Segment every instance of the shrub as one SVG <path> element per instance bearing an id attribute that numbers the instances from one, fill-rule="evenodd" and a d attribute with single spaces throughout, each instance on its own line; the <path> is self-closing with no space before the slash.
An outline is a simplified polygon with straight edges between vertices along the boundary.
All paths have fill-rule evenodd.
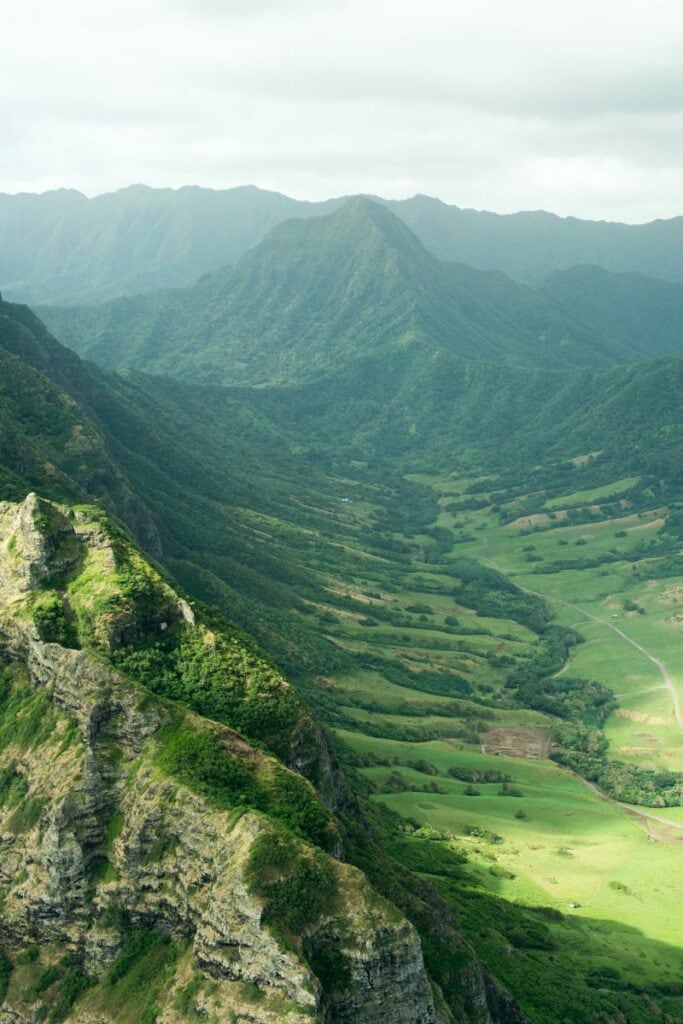
<path id="1" fill-rule="evenodd" d="M 251 850 L 246 877 L 252 891 L 265 899 L 263 920 L 291 938 L 296 937 L 316 923 L 323 914 L 329 913 L 336 903 L 338 890 L 336 876 L 331 864 L 324 856 L 312 850 L 304 850 L 295 839 L 268 831 L 260 834 L 255 840 Z"/>
<path id="2" fill-rule="evenodd" d="M 74 618 L 65 603 L 56 592 L 50 592 L 41 596 L 34 602 L 32 610 L 34 620 L 40 639 L 47 643 L 56 643 L 68 648 L 76 648 L 80 646 Z"/>
<path id="3" fill-rule="evenodd" d="M 3 1003 L 9 986 L 9 983 L 12 970 L 12 964 L 8 957 L 0 950 L 0 1005 Z"/>
<path id="4" fill-rule="evenodd" d="M 492 876 L 509 880 L 513 880 L 516 876 L 507 869 L 500 865 L 496 864 L 492 864 L 489 868 L 489 872 Z"/>

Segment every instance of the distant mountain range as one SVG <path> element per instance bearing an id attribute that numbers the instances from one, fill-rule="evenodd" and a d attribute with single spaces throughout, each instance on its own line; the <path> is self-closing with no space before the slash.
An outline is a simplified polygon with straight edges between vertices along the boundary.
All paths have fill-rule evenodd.
<path id="1" fill-rule="evenodd" d="M 514 281 L 505 274 L 437 260 L 398 216 L 377 202 L 357 196 L 326 217 L 289 221 L 277 227 L 233 266 L 205 276 L 194 286 L 114 300 L 98 306 L 42 308 L 41 313 L 55 335 L 82 355 L 110 368 L 130 367 L 203 384 L 281 384 L 307 381 L 342 372 L 360 360 L 392 359 L 395 385 L 403 372 L 419 376 L 425 359 L 441 355 L 453 359 L 546 368 L 611 365 L 680 353 L 683 336 L 683 285 L 631 275 L 617 275 L 589 266 L 554 273 L 536 289 Z"/>
<path id="2" fill-rule="evenodd" d="M 173 190 L 136 185 L 90 199 L 71 189 L 38 194 L 0 195 L 0 291 L 9 299 L 34 303 L 88 303 L 163 288 L 190 285 L 202 274 L 234 262 L 278 224 L 291 218 L 306 219 L 331 213 L 346 201 L 344 197 L 311 204 L 250 186 L 224 190 L 189 187 Z M 553 271 L 584 262 L 615 272 L 635 272 L 672 281 L 683 282 L 683 217 L 636 226 L 559 217 L 542 211 L 502 215 L 450 206 L 434 198 L 419 195 L 402 201 L 377 199 L 405 222 L 429 251 L 443 261 L 462 262 L 483 270 L 501 270 L 520 283 L 536 283 Z"/>

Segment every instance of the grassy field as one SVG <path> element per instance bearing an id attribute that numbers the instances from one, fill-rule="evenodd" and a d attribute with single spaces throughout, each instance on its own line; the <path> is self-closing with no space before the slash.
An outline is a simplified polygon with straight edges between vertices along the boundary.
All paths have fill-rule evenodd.
<path id="1" fill-rule="evenodd" d="M 407 490 L 395 501 L 383 486 L 340 486 L 338 506 L 327 504 L 325 537 L 310 532 L 297 544 L 302 564 L 315 571 L 318 584 L 300 592 L 300 618 L 330 641 L 334 652 L 313 677 L 297 680 L 339 740 L 341 758 L 356 774 L 359 799 L 374 808 L 403 862 L 429 879 L 449 902 L 460 925 L 499 978 L 514 988 L 531 1019 L 574 1024 L 588 1020 L 648 1024 L 661 1012 L 683 1021 L 676 991 L 681 979 L 683 936 L 679 866 L 683 844 L 683 808 L 622 808 L 548 757 L 558 719 L 521 706 L 507 682 L 510 674 L 531 664 L 545 644 L 536 631 L 508 617 L 479 613 L 463 600 L 454 566 L 465 557 L 495 568 L 522 587 L 544 597 L 559 625 L 575 628 L 584 639 L 553 672 L 599 681 L 613 691 L 619 707 L 604 723 L 609 757 L 638 766 L 683 771 L 683 743 L 658 658 L 683 694 L 683 579 L 648 576 L 649 544 L 660 539 L 667 510 L 638 497 L 638 478 L 621 475 L 610 482 L 531 494 L 500 483 L 454 473 L 410 478 L 431 489 L 436 502 Z M 609 995 L 590 975 L 603 967 L 656 999 Z M 546 945 L 525 945 L 537 921 L 550 936 Z M 551 1004 L 540 1005 L 552 976 Z M 563 1003 L 557 985 L 572 994 Z"/>
<path id="2" fill-rule="evenodd" d="M 672 984 L 680 978 L 683 924 L 677 911 L 681 894 L 678 867 L 683 839 L 683 808 L 647 809 L 634 814 L 604 799 L 581 780 L 545 757 L 554 719 L 516 706 L 504 683 L 512 668 L 525 664 L 539 646 L 535 632 L 509 619 L 482 616 L 455 600 L 452 579 L 435 558 L 426 559 L 430 532 L 396 533 L 395 538 L 413 545 L 409 559 L 364 555 L 363 527 L 373 508 L 353 508 L 357 532 L 339 543 L 340 560 L 326 580 L 326 593 L 313 606 L 329 638 L 342 649 L 372 663 L 317 679 L 314 698 L 325 708 L 348 757 L 370 786 L 372 801 L 398 814 L 412 843 L 435 844 L 467 854 L 463 882 L 475 892 L 559 911 L 583 930 L 575 948 L 630 959 L 632 975 L 643 973 L 658 984 Z M 557 623 L 576 628 L 583 637 L 560 672 L 601 681 L 616 694 L 619 707 L 605 724 L 610 756 L 642 766 L 683 770 L 683 738 L 659 667 L 629 640 L 663 662 L 683 697 L 683 582 L 680 578 L 650 579 L 640 571 L 642 542 L 660 536 L 664 510 L 655 507 L 633 512 L 620 496 L 638 481 L 627 477 L 595 488 L 550 496 L 541 511 L 504 524 L 492 508 L 448 510 L 474 480 L 451 475 L 419 478 L 441 497 L 436 525 L 449 529 L 456 540 L 439 561 L 466 556 L 490 565 L 548 601 Z M 502 782 L 466 781 L 488 771 L 504 773 L 517 796 L 501 794 Z M 569 513 L 584 503 L 594 509 L 591 522 L 574 522 Z M 619 501 L 619 515 L 600 518 L 600 501 Z M 647 817 L 648 813 L 665 818 L 671 827 Z M 508 756 L 532 751 L 540 757 Z M 501 842 L 481 838 L 493 832 Z"/>
<path id="3" fill-rule="evenodd" d="M 579 549 L 581 558 L 599 560 L 616 548 L 627 553 L 640 543 L 644 534 L 656 536 L 663 523 L 658 509 L 639 517 L 630 515 L 600 523 L 545 527 L 542 533 L 525 534 L 513 524 L 501 527 L 490 513 L 474 513 L 475 529 L 483 525 L 482 541 L 463 545 L 466 552 L 483 557 L 506 573 L 520 585 L 543 595 L 550 603 L 560 624 L 577 627 L 587 642 L 576 648 L 566 669 L 570 675 L 593 678 L 612 688 L 621 707 L 605 726 L 612 756 L 618 759 L 683 771 L 683 733 L 675 718 L 671 694 L 666 690 L 660 668 L 616 629 L 664 663 L 683 702 L 683 615 L 676 609 L 683 601 L 683 587 L 680 578 L 653 580 L 636 578 L 631 561 L 613 561 L 582 569 L 561 569 L 555 572 L 530 572 L 526 559 L 530 553 L 542 560 L 533 567 L 577 556 L 576 540 L 584 540 Z M 533 545 L 533 552 L 523 550 Z"/>
<path id="4" fill-rule="evenodd" d="M 356 753 L 400 761 L 398 766 L 375 766 L 361 769 L 381 791 L 392 772 L 398 772 L 415 791 L 376 794 L 373 798 L 416 823 L 453 834 L 452 844 L 468 853 L 468 868 L 473 884 L 517 902 L 546 905 L 582 918 L 621 921 L 646 938 L 683 946 L 683 924 L 677 909 L 681 886 L 673 867 L 680 856 L 683 839 L 653 843 L 648 838 L 648 830 L 635 819 L 595 796 L 578 779 L 551 762 L 484 756 L 475 749 L 445 741 L 412 744 L 365 737 L 345 730 L 340 736 Z M 480 772 L 486 769 L 505 772 L 512 778 L 508 787 L 519 791 L 522 796 L 501 796 L 501 783 L 476 783 L 477 796 L 466 796 L 467 783 L 450 777 L 449 770 Z M 498 834 L 504 841 L 492 845 L 464 832 L 471 824 Z M 428 775 L 407 766 L 418 757 L 434 766 L 438 775 Z M 505 869 L 509 877 L 491 874 L 492 865 Z M 435 793 L 424 789 L 436 780 L 443 792 Z M 516 817 L 521 809 L 527 817 Z"/>

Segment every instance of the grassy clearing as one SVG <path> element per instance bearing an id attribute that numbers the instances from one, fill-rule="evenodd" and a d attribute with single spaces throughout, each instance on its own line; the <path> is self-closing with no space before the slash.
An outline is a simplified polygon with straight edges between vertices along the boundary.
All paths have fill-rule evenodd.
<path id="1" fill-rule="evenodd" d="M 546 905 L 580 917 L 614 920 L 638 929 L 647 938 L 683 946 L 683 924 L 675 908 L 681 892 L 675 867 L 681 852 L 674 846 L 649 841 L 646 827 L 589 791 L 580 780 L 550 762 L 487 756 L 445 740 L 417 744 L 364 737 L 346 730 L 339 734 L 357 754 L 401 761 L 400 765 L 361 768 L 362 772 L 381 790 L 393 770 L 417 788 L 436 780 L 445 793 L 421 792 L 377 793 L 372 797 L 406 818 L 456 835 L 455 845 L 467 851 L 472 883 L 509 899 Z M 466 782 L 449 777 L 449 769 L 478 773 L 486 769 L 508 772 L 522 797 L 500 796 L 500 783 L 475 783 L 479 796 L 466 796 Z M 465 827 L 471 823 L 496 832 L 506 841 L 492 848 L 465 834 Z M 418 758 L 433 764 L 439 775 L 430 776 L 405 766 Z M 516 877 L 507 879 L 490 875 L 491 863 L 501 865 Z M 615 881 L 629 888 L 629 896 L 609 885 Z M 515 817 L 520 808 L 528 815 L 524 820 Z"/>
<path id="2" fill-rule="evenodd" d="M 572 774 L 549 761 L 487 755 L 461 735 L 463 717 L 434 714 L 441 697 L 411 691 L 388 680 L 382 672 L 359 669 L 330 675 L 328 694 L 345 713 L 336 730 L 372 791 L 371 800 L 398 814 L 410 829 L 435 830 L 442 840 L 414 837 L 410 843 L 439 843 L 469 856 L 463 872 L 472 891 L 560 911 L 582 931 L 570 938 L 565 924 L 559 930 L 580 958 L 589 947 L 607 963 L 630 962 L 632 973 L 670 985 L 676 980 L 683 930 L 676 908 L 681 896 L 677 867 L 683 835 L 632 815 L 600 798 Z M 564 673 L 601 682 L 618 694 L 619 711 L 605 723 L 610 755 L 635 764 L 682 769 L 683 742 L 659 668 L 610 628 L 615 626 L 662 660 L 683 692 L 683 587 L 680 580 L 641 578 L 643 544 L 659 537 L 664 519 L 660 507 L 632 512 L 623 500 L 618 515 L 586 522 L 572 521 L 567 510 L 617 497 L 638 482 L 625 477 L 603 486 L 550 497 L 543 514 L 504 526 L 490 507 L 450 511 L 448 503 L 463 498 L 472 478 L 421 477 L 442 496 L 437 524 L 450 529 L 458 541 L 443 559 L 469 557 L 494 566 L 523 586 L 549 599 L 559 624 L 577 629 L 586 641 L 572 649 Z M 400 574 L 381 564 L 373 566 L 373 579 L 353 575 L 358 592 L 374 590 L 380 607 L 405 608 L 425 603 L 431 608 L 419 628 L 398 628 L 381 621 L 370 627 L 348 618 L 328 631 L 355 653 L 376 650 L 404 665 L 438 667 L 462 673 L 472 687 L 472 697 L 489 703 L 487 728 L 550 729 L 553 722 L 544 714 L 506 707 L 505 678 L 515 665 L 524 664 L 534 651 L 535 634 L 512 621 L 480 616 L 457 602 L 450 591 L 452 580 L 432 564 L 419 560 L 419 549 Z M 500 782 L 472 782 L 479 795 L 467 795 L 467 774 L 505 770 L 522 797 L 502 796 Z M 505 842 L 492 845 L 465 831 L 469 825 L 501 836 Z M 666 808 L 661 812 L 670 822 L 683 824 L 683 808 Z M 463 632 L 445 632 L 454 616 Z M 434 773 L 416 770 L 416 762 L 428 762 Z M 392 633 L 400 635 L 401 643 L 386 644 Z M 467 635 L 471 625 L 488 633 Z"/>

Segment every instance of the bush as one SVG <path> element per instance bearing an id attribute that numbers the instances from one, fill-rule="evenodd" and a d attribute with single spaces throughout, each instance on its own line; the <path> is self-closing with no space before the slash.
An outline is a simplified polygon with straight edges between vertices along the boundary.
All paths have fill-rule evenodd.
<path id="1" fill-rule="evenodd" d="M 218 736 L 209 732 L 201 732 L 184 724 L 166 729 L 159 734 L 160 745 L 157 754 L 157 762 L 163 771 L 176 778 L 220 809 L 225 810 L 242 806 L 248 806 L 279 818 L 310 841 L 327 849 L 334 843 L 335 835 L 329 814 L 317 798 L 312 786 L 300 776 L 273 762 L 269 773 L 260 777 L 253 766 L 230 752 Z"/>
<path id="2" fill-rule="evenodd" d="M 8 990 L 10 978 L 12 970 L 12 964 L 8 957 L 0 950 L 0 1005 L 3 1003 Z"/>
<path id="3" fill-rule="evenodd" d="M 330 862 L 320 854 L 310 850 L 304 850 L 295 839 L 270 832 L 263 832 L 255 839 L 250 855 L 247 872 L 247 880 L 252 891 L 266 900 L 262 920 L 291 938 L 299 936 L 335 907 L 338 893 L 336 875 Z"/>
<path id="4" fill-rule="evenodd" d="M 507 869 L 500 865 L 492 864 L 489 868 L 489 872 L 492 876 L 509 880 L 513 880 L 516 876 Z"/>
<path id="5" fill-rule="evenodd" d="M 32 610 L 34 620 L 40 639 L 47 643 L 56 643 L 69 648 L 76 648 L 80 646 L 74 618 L 65 603 L 56 592 L 50 592 L 41 596 L 34 602 Z"/>
<path id="6" fill-rule="evenodd" d="M 507 782 L 504 782 L 501 788 L 498 792 L 498 796 L 511 797 L 522 797 L 523 795 L 521 790 L 515 787 L 511 787 Z"/>
<path id="7" fill-rule="evenodd" d="M 77 999 L 91 984 L 90 979 L 79 969 L 68 970 L 61 982 L 58 995 L 48 1020 L 57 1024 L 65 1019 Z"/>
<path id="8" fill-rule="evenodd" d="M 252 773 L 239 758 L 229 752 L 215 735 L 183 727 L 175 730 L 166 730 L 160 737 L 162 744 L 157 759 L 162 770 L 177 778 L 195 791 L 208 798 L 223 810 L 241 804 L 255 803 L 256 781 Z"/>
<path id="9" fill-rule="evenodd" d="M 483 839 L 486 842 L 492 845 L 499 845 L 504 842 L 504 838 L 493 831 L 488 830 L 475 825 L 466 825 L 463 830 L 465 835 L 471 836 Z"/>

